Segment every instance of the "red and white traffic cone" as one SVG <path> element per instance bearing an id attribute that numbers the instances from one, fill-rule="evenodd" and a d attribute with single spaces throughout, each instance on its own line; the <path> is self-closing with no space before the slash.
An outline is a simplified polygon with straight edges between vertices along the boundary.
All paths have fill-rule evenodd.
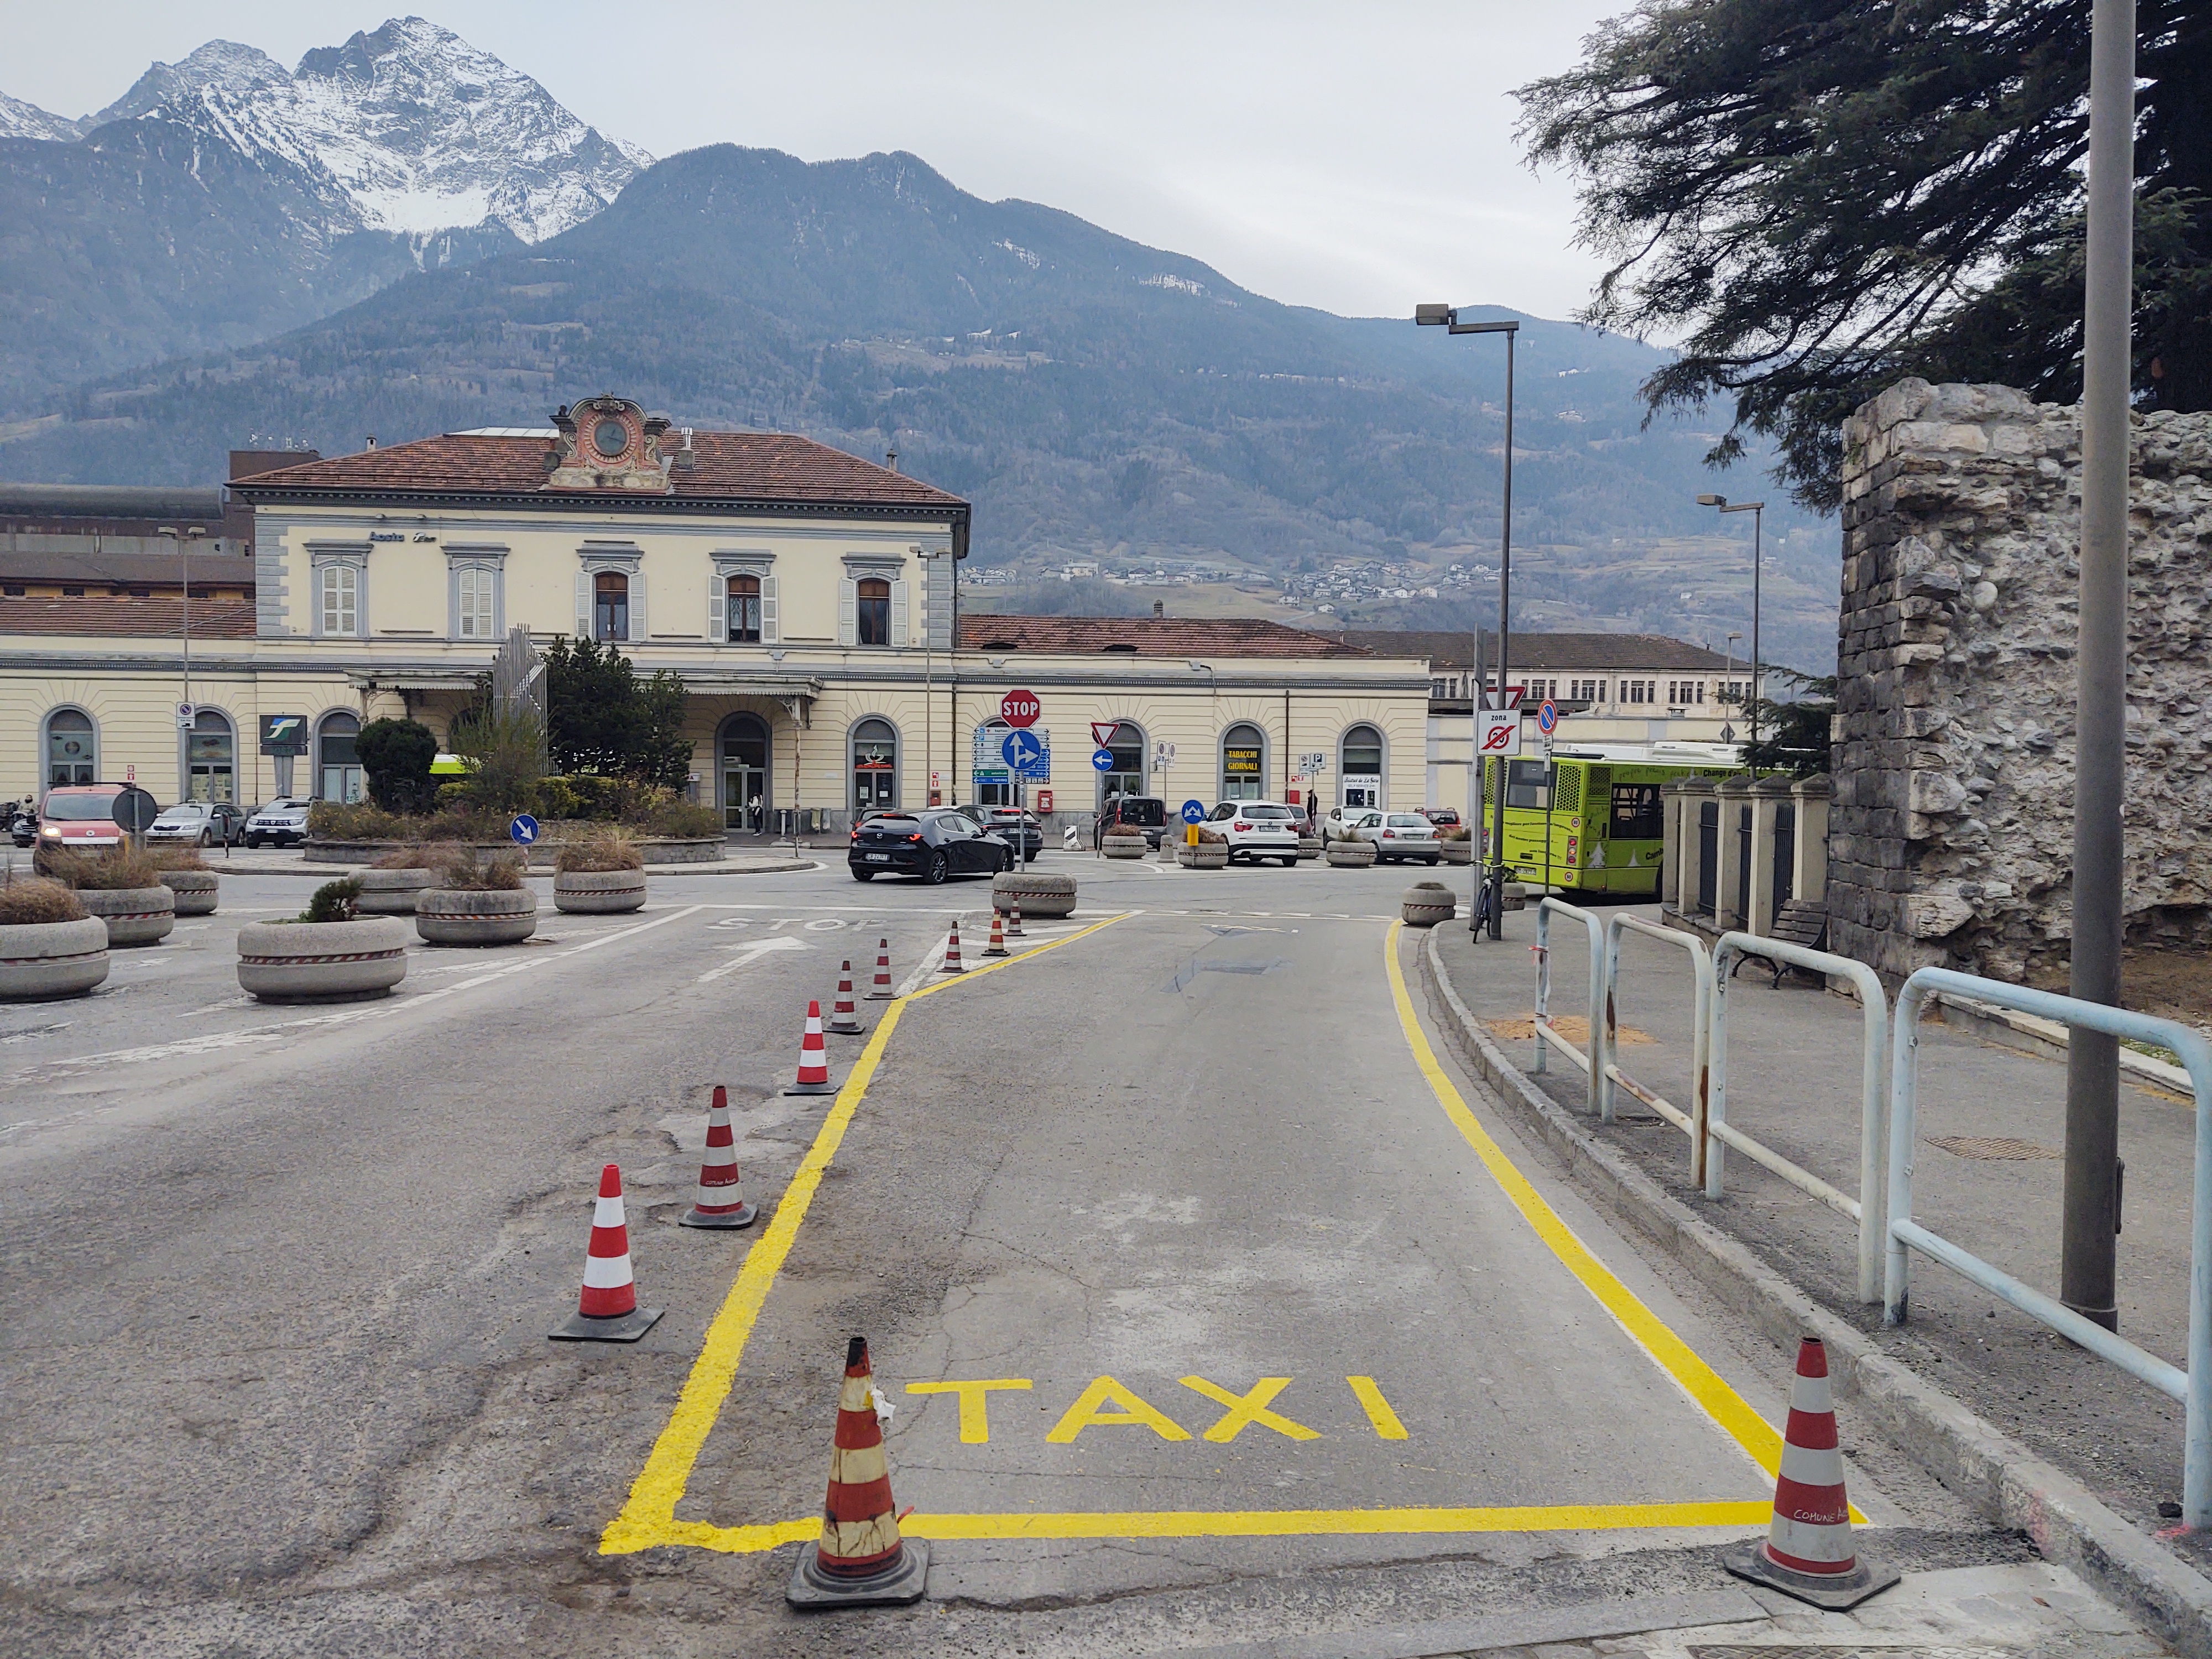
<path id="1" fill-rule="evenodd" d="M 839 1398 L 831 1466 L 819 1542 L 804 1552 L 787 1587 L 787 1600 L 795 1607 L 815 1607 L 911 1604 L 924 1596 L 928 1557 L 927 1542 L 902 1539 L 894 1505 L 866 1340 L 851 1337 Z"/>
<path id="2" fill-rule="evenodd" d="M 744 1200 L 725 1085 L 715 1085 L 712 1095 L 705 1148 L 694 1205 L 680 1219 L 679 1225 L 705 1229 L 739 1229 L 750 1225 L 757 1218 L 757 1207 Z"/>
<path id="3" fill-rule="evenodd" d="M 1004 957 L 1011 954 L 1005 942 L 1002 915 L 994 908 L 992 913 L 992 926 L 989 939 L 981 954 L 984 957 Z"/>
<path id="4" fill-rule="evenodd" d="M 629 1249 L 619 1166 L 610 1163 L 604 1166 L 595 1207 L 578 1311 L 549 1335 L 550 1340 L 635 1342 L 661 1318 L 662 1310 L 638 1308 Z"/>
<path id="5" fill-rule="evenodd" d="M 940 972 L 951 974 L 964 973 L 966 969 L 962 959 L 957 917 L 951 925 Z"/>
<path id="6" fill-rule="evenodd" d="M 795 1083 L 783 1091 L 786 1095 L 817 1095 L 836 1093 L 836 1090 L 830 1081 L 823 1027 L 818 1000 L 810 1000 Z"/>
<path id="7" fill-rule="evenodd" d="M 879 938 L 878 953 L 871 990 L 866 995 L 866 1000 L 887 1000 L 894 999 L 893 980 L 890 974 L 887 938 Z"/>
<path id="8" fill-rule="evenodd" d="M 1763 1541 L 1745 1540 L 1723 1548 L 1721 1564 L 1733 1575 L 1776 1589 L 1824 1610 L 1846 1611 L 1899 1581 L 1900 1574 L 1861 1558 L 1856 1550 L 1824 1343 L 1808 1336 L 1801 1341 L 1769 1536 Z"/>
<path id="9" fill-rule="evenodd" d="M 847 960 L 841 963 L 841 975 L 830 1017 L 826 1028 L 830 1032 L 843 1035 L 859 1035 L 865 1030 L 858 1017 L 853 992 L 850 962 Z"/>
<path id="10" fill-rule="evenodd" d="M 1018 901 L 1011 902 L 1008 919 L 1005 931 L 1006 938 L 1024 938 L 1021 918 L 1021 914 Z"/>

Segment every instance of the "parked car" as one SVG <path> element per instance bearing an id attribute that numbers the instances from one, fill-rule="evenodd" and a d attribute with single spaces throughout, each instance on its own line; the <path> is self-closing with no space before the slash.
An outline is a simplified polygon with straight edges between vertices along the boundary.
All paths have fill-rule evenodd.
<path id="1" fill-rule="evenodd" d="M 1093 831 L 1094 850 L 1097 850 L 1107 830 L 1118 826 L 1143 832 L 1150 848 L 1158 851 L 1168 830 L 1169 816 L 1166 803 L 1162 798 L 1119 795 L 1109 798 L 1095 821 Z"/>
<path id="2" fill-rule="evenodd" d="M 65 847 L 72 850 L 105 849 L 120 846 L 125 836 L 112 817 L 116 799 L 128 786 L 113 784 L 56 787 L 49 790 L 40 806 L 37 841 L 40 845 Z"/>
<path id="3" fill-rule="evenodd" d="M 1034 859 L 1042 851 L 1043 837 L 1041 823 L 1035 815 L 1023 809 L 1006 806 L 982 807 L 982 828 L 1003 840 L 1023 858 Z"/>
<path id="4" fill-rule="evenodd" d="M 1425 809 L 1423 814 L 1432 825 L 1439 829 L 1456 827 L 1462 823 L 1462 817 L 1457 810 L 1448 806 Z"/>
<path id="5" fill-rule="evenodd" d="M 1227 837 L 1229 862 L 1233 863 L 1241 856 L 1255 862 L 1273 856 L 1287 867 L 1297 863 L 1298 832 L 1291 808 L 1269 801 L 1224 801 L 1216 806 L 1208 822 Z"/>
<path id="6" fill-rule="evenodd" d="M 18 805 L 10 814 L 8 826 L 15 846 L 20 848 L 31 847 L 35 840 L 39 825 L 38 815 L 34 807 L 26 805 Z"/>
<path id="7" fill-rule="evenodd" d="M 246 818 L 232 803 L 193 801 L 178 804 L 161 812 L 145 833 L 148 842 L 185 842 L 199 847 L 234 845 L 243 836 Z"/>
<path id="8" fill-rule="evenodd" d="M 1433 866 L 1442 857 L 1435 826 L 1419 812 L 1376 812 L 1367 813 L 1355 828 L 1360 838 L 1375 843 L 1377 862 L 1419 860 Z"/>
<path id="9" fill-rule="evenodd" d="M 1362 828 L 1378 825 L 1382 816 L 1379 809 L 1338 806 L 1331 809 L 1322 822 L 1321 832 L 1328 839 L 1342 840 L 1356 837 Z"/>
<path id="10" fill-rule="evenodd" d="M 1006 842 L 983 830 L 975 819 L 958 809 L 942 808 L 888 813 L 868 819 L 856 830 L 848 850 L 848 867 L 855 880 L 868 881 L 879 873 L 909 875 L 936 884 L 956 874 L 992 874 L 1013 867 L 1014 852 Z"/>
<path id="11" fill-rule="evenodd" d="M 308 800 L 298 798 L 278 798 L 252 814 L 246 821 L 244 838 L 246 848 L 257 849 L 265 843 L 275 846 L 297 845 L 304 841 L 307 831 Z"/>

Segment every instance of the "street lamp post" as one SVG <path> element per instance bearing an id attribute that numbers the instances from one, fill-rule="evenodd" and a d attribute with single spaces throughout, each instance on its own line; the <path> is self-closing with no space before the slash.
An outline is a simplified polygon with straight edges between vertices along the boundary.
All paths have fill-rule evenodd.
<path id="1" fill-rule="evenodd" d="M 950 556 L 950 549 L 929 550 L 915 546 L 909 550 L 921 564 L 923 598 L 923 630 L 925 647 L 925 743 L 922 769 L 922 791 L 927 803 L 933 805 L 939 804 L 928 799 L 933 755 L 933 641 L 932 637 L 933 617 L 930 603 L 930 565 L 937 559 Z M 956 734 L 949 729 L 949 748 Z"/>
<path id="2" fill-rule="evenodd" d="M 1518 324 L 1516 320 L 1462 321 L 1457 309 L 1439 304 L 1418 305 L 1415 318 L 1418 325 L 1446 325 L 1449 334 L 1504 333 L 1506 340 L 1506 382 L 1498 624 L 1498 676 L 1501 707 L 1510 707 L 1510 601 L 1515 350 Z M 1479 935 L 1486 910 L 1492 939 L 1502 939 L 1503 894 L 1505 879 L 1504 831 L 1509 763 L 1501 757 L 1499 781 L 1496 797 L 1490 860 L 1477 887 L 1471 927 Z M 1471 714 L 1474 774 L 1479 780 L 1485 759 L 1480 752 L 1482 681 L 1479 672 Z M 1478 663 L 1482 653 L 1479 613 L 1474 629 Z"/>
<path id="3" fill-rule="evenodd" d="M 171 538 L 179 557 L 182 592 L 181 619 L 182 703 L 188 708 L 191 703 L 190 653 L 190 620 L 189 544 L 204 538 L 204 529 L 198 526 L 157 526 L 156 534 Z M 190 757 L 191 728 L 181 730 L 179 739 L 180 752 L 180 799 L 190 799 Z"/>
<path id="4" fill-rule="evenodd" d="M 1724 495 L 1704 493 L 1696 498 L 1699 505 L 1717 507 L 1723 514 L 1751 512 L 1754 519 L 1753 587 L 1751 652 L 1749 669 L 1749 707 L 1747 710 L 1751 743 L 1758 742 L 1758 710 L 1761 684 L 1760 632 L 1763 501 L 1731 504 Z"/>

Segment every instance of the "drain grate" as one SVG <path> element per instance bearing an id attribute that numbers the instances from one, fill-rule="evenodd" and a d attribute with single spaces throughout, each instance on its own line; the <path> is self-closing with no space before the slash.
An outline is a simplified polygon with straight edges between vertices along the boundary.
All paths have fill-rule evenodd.
<path id="1" fill-rule="evenodd" d="M 1964 1136 L 1927 1136 L 1928 1143 L 1960 1158 L 1979 1161 L 2059 1161 L 2063 1158 L 2061 1151 L 2013 1138 Z"/>

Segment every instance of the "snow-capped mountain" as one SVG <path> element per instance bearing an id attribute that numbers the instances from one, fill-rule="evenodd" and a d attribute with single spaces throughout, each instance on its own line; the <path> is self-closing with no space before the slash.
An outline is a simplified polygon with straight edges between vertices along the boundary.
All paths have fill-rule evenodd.
<path id="1" fill-rule="evenodd" d="M 212 40 L 175 64 L 155 64 L 118 102 L 76 126 L 87 135 L 112 122 L 154 118 L 222 142 L 251 161 L 305 175 L 330 214 L 325 233 L 384 229 L 420 238 L 439 229 L 498 221 L 524 241 L 537 241 L 590 219 L 653 158 L 637 147 L 606 138 L 562 106 L 540 84 L 441 26 L 411 16 L 307 54 L 295 72 L 252 46 Z"/>
<path id="2" fill-rule="evenodd" d="M 29 138 L 53 142 L 70 142 L 79 136 L 79 124 L 21 100 L 0 94 L 0 138 Z"/>

